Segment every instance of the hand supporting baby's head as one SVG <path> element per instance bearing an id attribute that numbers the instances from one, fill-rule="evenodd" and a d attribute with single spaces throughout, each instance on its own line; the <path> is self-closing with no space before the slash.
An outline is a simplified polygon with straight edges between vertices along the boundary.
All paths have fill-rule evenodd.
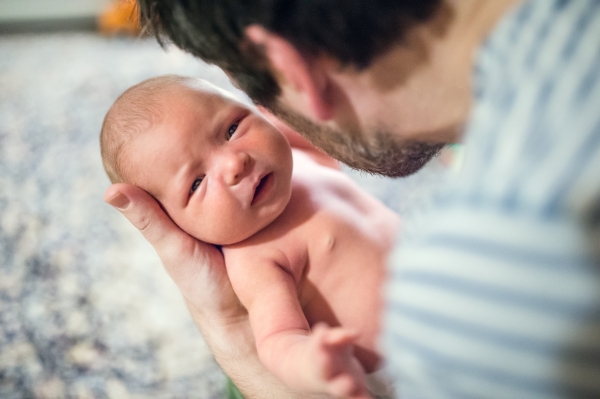
<path id="1" fill-rule="evenodd" d="M 289 143 L 281 133 L 263 118 L 225 92 L 206 82 L 191 78 L 175 76 L 164 76 L 145 81 L 129 89 L 119 97 L 106 115 L 101 134 L 101 153 L 106 172 L 113 183 L 122 182 L 139 186 L 156 198 L 174 221 L 189 234 L 203 241 L 223 245 L 236 243 L 244 240 L 271 223 L 286 208 L 291 192 L 292 157 Z"/>
<path id="2" fill-rule="evenodd" d="M 159 121 L 165 105 L 162 99 L 165 89 L 174 85 L 176 80 L 183 79 L 177 76 L 164 76 L 146 80 L 128 89 L 116 100 L 107 113 L 104 119 L 100 135 L 100 146 L 103 165 L 112 184 L 127 182 L 131 179 L 126 178 L 123 152 L 127 143 L 134 139 Z"/>

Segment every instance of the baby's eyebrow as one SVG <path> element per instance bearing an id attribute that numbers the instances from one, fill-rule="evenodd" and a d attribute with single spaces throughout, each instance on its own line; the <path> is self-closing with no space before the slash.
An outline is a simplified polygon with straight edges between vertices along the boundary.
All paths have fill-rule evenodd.
<path id="1" fill-rule="evenodd" d="M 217 115 L 212 119 L 215 120 L 213 130 L 214 128 L 214 134 L 218 137 L 226 132 L 230 125 L 237 122 L 241 117 L 248 114 L 248 110 L 244 107 L 237 104 L 228 107 L 223 109 L 223 112 Z"/>

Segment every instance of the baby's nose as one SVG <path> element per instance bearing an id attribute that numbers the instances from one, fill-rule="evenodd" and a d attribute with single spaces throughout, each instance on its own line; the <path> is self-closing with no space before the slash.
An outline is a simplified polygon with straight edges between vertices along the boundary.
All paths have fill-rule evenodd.
<path id="1" fill-rule="evenodd" d="M 249 155 L 244 152 L 232 154 L 226 158 L 224 168 L 224 180 L 227 185 L 235 185 L 239 183 L 245 176 L 249 167 L 251 160 Z"/>

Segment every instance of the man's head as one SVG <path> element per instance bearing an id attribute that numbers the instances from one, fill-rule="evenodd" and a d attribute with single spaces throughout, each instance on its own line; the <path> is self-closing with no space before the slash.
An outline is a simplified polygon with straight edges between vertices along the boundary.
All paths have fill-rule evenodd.
<path id="1" fill-rule="evenodd" d="M 153 29 L 160 39 L 164 34 L 179 47 L 204 60 L 220 67 L 258 104 L 270 108 L 282 92 L 262 50 L 253 45 L 245 32 L 249 26 L 258 25 L 286 39 L 307 56 L 316 56 L 324 53 L 336 58 L 343 64 L 364 68 L 391 46 L 404 38 L 407 30 L 413 25 L 430 18 L 442 0 L 346 0 L 328 1 L 306 0 L 301 1 L 283 0 L 138 0 L 142 17 Z"/>
<path id="2" fill-rule="evenodd" d="M 392 49 L 405 45 L 420 48 L 411 37 L 414 27 L 432 19 L 441 8 L 442 0 L 428 0 L 392 1 L 388 0 L 300 1 L 278 0 L 261 1 L 219 0 L 138 0 L 144 20 L 152 26 L 160 38 L 166 36 L 178 46 L 210 63 L 218 65 L 258 104 L 265 106 L 316 145 L 343 162 L 356 168 L 392 176 L 402 176 L 414 172 L 435 154 L 447 140 L 436 137 L 418 137 L 420 126 L 416 127 L 416 134 L 398 134 L 395 123 L 380 123 L 378 115 L 365 121 L 366 107 L 355 106 L 340 87 L 344 84 L 327 78 L 320 73 L 322 64 L 332 65 L 331 70 L 358 74 L 368 69 Z M 431 107 L 431 113 L 441 112 L 434 101 L 429 105 L 406 98 L 403 109 L 408 117 L 424 118 L 423 108 Z M 422 129 L 442 130 L 448 127 L 427 116 L 433 122 Z M 387 85 L 380 82 L 383 91 L 394 89 L 395 81 Z"/>
<path id="3" fill-rule="evenodd" d="M 289 144 L 285 138 L 274 126 L 223 91 L 203 81 L 175 76 L 152 78 L 129 89 L 116 101 L 107 114 L 101 132 L 101 149 L 104 166 L 113 183 L 123 182 L 139 186 L 156 198 L 169 215 L 184 231 L 203 241 L 223 245 L 239 242 L 249 237 L 270 223 L 285 209 L 291 194 L 292 157 Z"/>

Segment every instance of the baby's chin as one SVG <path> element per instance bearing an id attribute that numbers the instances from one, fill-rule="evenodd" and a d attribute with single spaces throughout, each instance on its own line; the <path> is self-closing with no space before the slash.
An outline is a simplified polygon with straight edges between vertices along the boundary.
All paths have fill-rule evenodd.
<path id="1" fill-rule="evenodd" d="M 233 228 L 230 233 L 212 234 L 203 238 L 202 236 L 196 237 L 202 241 L 216 245 L 222 246 L 226 246 L 235 244 L 240 243 L 248 239 L 253 236 L 260 231 L 264 227 L 258 227 L 258 226 L 252 229 L 245 229 Z"/>
<path id="2" fill-rule="evenodd" d="M 184 229 L 189 234 L 201 241 L 215 245 L 224 246 L 242 243 L 254 236 L 273 223 L 283 212 L 287 206 L 290 198 L 288 197 L 274 208 L 265 213 L 256 216 L 246 223 L 230 220 L 219 223 L 218 228 L 207 228 L 199 224 L 192 227 L 192 229 Z"/>
<path id="3" fill-rule="evenodd" d="M 243 226 L 235 225 L 227 228 L 223 226 L 217 231 L 211 231 L 209 235 L 205 232 L 193 232 L 191 235 L 201 241 L 215 245 L 226 246 L 241 243 L 252 237 L 261 231 L 275 220 L 281 214 L 282 213 L 280 212 L 268 218 L 263 218 L 259 221 L 250 225 Z"/>

